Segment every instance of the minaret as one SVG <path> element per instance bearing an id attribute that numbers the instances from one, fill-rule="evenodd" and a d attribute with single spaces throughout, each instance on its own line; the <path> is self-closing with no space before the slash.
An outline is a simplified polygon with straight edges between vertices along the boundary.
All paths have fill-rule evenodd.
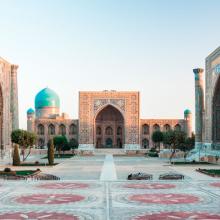
<path id="1" fill-rule="evenodd" d="M 192 114 L 190 110 L 188 109 L 187 108 L 184 112 L 185 127 L 186 136 L 189 137 L 193 136 L 192 135 Z"/>
<path id="2" fill-rule="evenodd" d="M 203 122 L 204 104 L 204 89 L 203 76 L 203 72 L 204 70 L 200 68 L 196 68 L 198 69 L 193 69 L 193 70 L 195 77 L 195 147 L 198 151 L 202 146 L 202 142 L 203 126 Z"/>
<path id="3" fill-rule="evenodd" d="M 29 110 L 28 108 L 27 115 L 27 131 L 32 132 L 36 131 L 35 130 L 35 112 L 31 107 Z"/>
<path id="4" fill-rule="evenodd" d="M 17 73 L 18 65 L 11 65 L 11 100 L 10 107 L 12 118 L 12 130 L 18 129 L 19 127 L 18 110 L 18 94 L 17 77 Z"/>

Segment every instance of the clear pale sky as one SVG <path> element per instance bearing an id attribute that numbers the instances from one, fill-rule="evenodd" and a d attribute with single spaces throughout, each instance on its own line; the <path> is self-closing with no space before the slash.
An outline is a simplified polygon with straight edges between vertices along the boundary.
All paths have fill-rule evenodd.
<path id="1" fill-rule="evenodd" d="M 194 111 L 194 78 L 192 70 L 195 66 L 204 68 L 205 57 L 220 45 L 220 0 L 107 0 L 0 0 L 0 56 L 12 63 L 18 64 L 19 101 L 20 127 L 26 128 L 26 110 L 30 107 L 34 107 L 34 99 L 37 92 L 47 86 L 56 91 L 61 98 L 61 110 L 68 113 L 71 117 L 78 118 L 78 90 L 137 90 L 141 92 L 141 118 L 183 118 L 183 112 L 186 107 Z"/>

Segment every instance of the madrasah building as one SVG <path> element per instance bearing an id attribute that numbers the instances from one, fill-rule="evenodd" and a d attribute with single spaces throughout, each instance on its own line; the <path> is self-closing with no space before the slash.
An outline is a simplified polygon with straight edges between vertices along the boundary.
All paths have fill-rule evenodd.
<path id="1" fill-rule="evenodd" d="M 17 73 L 18 65 L 12 64 L 0 57 L 0 140 L 1 154 L 3 150 L 8 149 L 11 147 L 11 142 L 10 135 L 11 137 L 11 132 L 19 127 L 18 112 L 18 99 L 17 78 Z"/>
<path id="2" fill-rule="evenodd" d="M 27 111 L 27 127 L 29 131 L 37 132 L 38 138 L 38 146 L 45 146 L 49 140 L 56 135 L 65 135 L 69 141 L 73 139 L 79 143 L 79 149 L 84 150 L 92 150 L 96 148 L 123 148 L 127 150 L 132 150 L 147 149 L 153 146 L 153 143 L 151 137 L 153 132 L 157 130 L 166 131 L 171 129 L 185 131 L 188 137 L 192 135 L 192 115 L 190 110 L 185 110 L 183 119 L 140 119 L 140 93 L 135 91 L 119 92 L 121 91 L 99 91 L 79 92 L 79 119 L 70 119 L 66 113 L 60 114 L 60 100 L 56 92 L 49 88 L 45 88 L 38 93 L 35 98 L 35 112 L 32 108 Z"/>

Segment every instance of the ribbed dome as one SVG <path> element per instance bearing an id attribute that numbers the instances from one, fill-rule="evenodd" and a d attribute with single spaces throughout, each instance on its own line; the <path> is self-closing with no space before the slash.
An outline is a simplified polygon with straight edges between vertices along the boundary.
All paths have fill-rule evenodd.
<path id="1" fill-rule="evenodd" d="M 57 92 L 55 92 L 49 88 L 46 88 L 42 90 L 36 95 L 35 100 L 35 109 L 40 109 L 46 107 L 54 107 L 59 108 L 60 106 L 60 101 L 59 96 L 55 93 Z"/>
<path id="2" fill-rule="evenodd" d="M 192 113 L 191 112 L 189 109 L 187 109 L 184 111 L 184 115 L 188 115 Z"/>
<path id="3" fill-rule="evenodd" d="M 31 108 L 30 107 L 27 111 L 27 114 L 34 114 L 36 112 Z"/>

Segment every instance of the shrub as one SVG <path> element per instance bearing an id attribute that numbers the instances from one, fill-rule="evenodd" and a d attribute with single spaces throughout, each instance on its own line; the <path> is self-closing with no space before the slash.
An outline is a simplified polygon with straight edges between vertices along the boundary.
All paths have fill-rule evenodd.
<path id="1" fill-rule="evenodd" d="M 13 160 L 13 165 L 15 166 L 19 166 L 20 164 L 20 160 L 19 151 L 18 144 L 16 144 L 14 145 Z"/>
<path id="2" fill-rule="evenodd" d="M 35 164 L 38 165 L 39 163 L 39 161 L 35 161 Z"/>
<path id="3" fill-rule="evenodd" d="M 149 152 L 148 155 L 150 157 L 159 157 L 158 153 L 156 152 Z"/>
<path id="4" fill-rule="evenodd" d="M 5 167 L 4 172 L 10 172 L 13 171 L 9 168 L 6 168 Z"/>

